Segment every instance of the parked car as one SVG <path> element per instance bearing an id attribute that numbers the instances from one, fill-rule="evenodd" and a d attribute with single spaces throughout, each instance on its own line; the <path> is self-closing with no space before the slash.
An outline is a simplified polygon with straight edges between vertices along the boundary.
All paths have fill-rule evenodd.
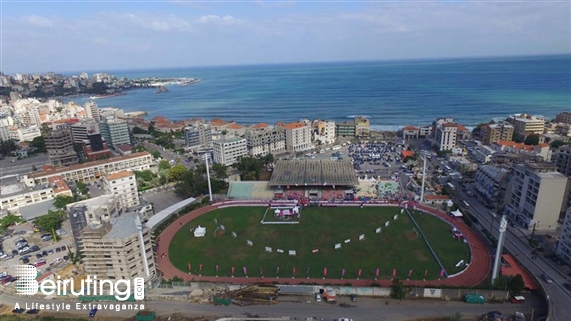
<path id="1" fill-rule="evenodd" d="M 29 263 L 29 259 L 27 258 L 23 259 L 22 258 L 22 263 L 27 264 Z"/>
<path id="2" fill-rule="evenodd" d="M 48 253 L 45 249 L 43 252 L 42 250 L 42 254 L 41 252 L 42 256 L 46 257 L 44 256 L 48 256 Z"/>
<path id="3" fill-rule="evenodd" d="M 13 309 L 12 312 L 17 314 L 21 314 L 27 309 L 19 308 L 15 308 L 17 309 Z"/>
<path id="4" fill-rule="evenodd" d="M 16 240 L 14 240 L 15 245 L 16 244 L 20 242 L 26 242 L 26 239 L 23 237 L 19 237 L 21 238 L 17 238 Z"/>
<path id="5" fill-rule="evenodd" d="M 509 300 L 511 303 L 516 304 L 520 304 L 525 303 L 525 297 L 521 296 L 512 296 Z"/>
<path id="6" fill-rule="evenodd" d="M 97 308 L 94 308 L 90 310 L 89 314 L 89 318 L 93 318 L 96 314 L 98 310 Z"/>
<path id="7" fill-rule="evenodd" d="M 353 294 L 352 295 L 351 293 L 350 298 L 352 302 L 356 302 L 357 300 L 357 295 Z"/>
<path id="8" fill-rule="evenodd" d="M 67 250 L 67 246 L 63 245 L 65 246 L 61 246 L 61 251 L 66 251 Z"/>
<path id="9" fill-rule="evenodd" d="M 56 229 L 56 234 L 59 235 L 63 235 L 67 234 L 66 230 L 62 228 L 57 230 Z"/>
<path id="10" fill-rule="evenodd" d="M 34 252 L 39 251 L 40 249 L 40 247 L 36 245 L 34 245 L 30 247 L 31 251 Z"/>
<path id="11" fill-rule="evenodd" d="M 39 312 L 39 310 L 37 309 L 33 309 L 29 310 L 25 313 L 28 314 L 38 314 Z"/>
<path id="12" fill-rule="evenodd" d="M 35 255 L 37 259 L 39 259 L 43 257 L 42 253 L 38 253 Z"/>
<path id="13" fill-rule="evenodd" d="M 1 282 L 1 284 L 5 285 L 6 284 L 12 282 L 14 278 L 10 275 L 6 276 Z"/>
<path id="14" fill-rule="evenodd" d="M 22 231 L 18 231 L 13 234 L 14 235 L 23 235 L 27 233 L 25 230 L 20 230 Z"/>
<path id="15" fill-rule="evenodd" d="M 63 261 L 62 260 L 61 258 L 55 258 L 54 260 L 54 264 L 57 264 Z"/>
<path id="16" fill-rule="evenodd" d="M 46 260 L 44 259 L 39 260 L 36 261 L 31 265 L 35 265 L 33 266 L 38 267 L 46 264 Z"/>
<path id="17" fill-rule="evenodd" d="M 20 255 L 25 254 L 27 254 L 31 252 L 31 249 L 30 248 L 26 246 L 27 247 L 22 248 L 19 252 Z"/>
<path id="18" fill-rule="evenodd" d="M 41 237 L 42 241 L 46 242 L 51 240 L 54 238 L 50 235 L 46 236 L 43 236 L 42 239 Z"/>

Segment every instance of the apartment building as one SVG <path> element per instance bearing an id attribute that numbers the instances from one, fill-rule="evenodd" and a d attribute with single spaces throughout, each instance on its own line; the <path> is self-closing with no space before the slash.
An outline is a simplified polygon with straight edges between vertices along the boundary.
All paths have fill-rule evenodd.
<path id="1" fill-rule="evenodd" d="M 551 159 L 551 153 L 550 149 L 549 144 L 544 143 L 536 145 L 526 145 L 522 143 L 518 143 L 511 141 L 505 141 L 499 140 L 491 144 L 492 149 L 498 152 L 504 152 L 516 154 L 523 154 L 531 156 L 537 156 L 541 157 L 545 161 Z"/>
<path id="2" fill-rule="evenodd" d="M 111 151 L 110 151 L 104 138 L 99 134 L 89 134 L 87 139 L 82 141 L 82 145 L 84 157 L 90 160 L 94 160 L 101 159 L 110 158 L 112 155 Z"/>
<path id="3" fill-rule="evenodd" d="M 286 142 L 286 150 L 292 152 L 302 151 L 310 149 L 313 147 L 311 143 L 311 129 L 310 125 L 305 124 L 301 122 L 296 122 L 285 124 L 280 122 L 274 127 L 285 132 Z"/>
<path id="4" fill-rule="evenodd" d="M 0 141 L 7 141 L 11 139 L 9 127 L 7 126 L 0 126 Z"/>
<path id="5" fill-rule="evenodd" d="M 503 203 L 506 190 L 511 176 L 511 172 L 509 168 L 505 167 L 490 165 L 480 165 L 476 171 L 474 188 L 479 195 L 486 203 L 495 208 Z"/>
<path id="6" fill-rule="evenodd" d="M 565 261 L 566 263 L 571 264 L 571 207 L 567 209 L 563 225 L 563 229 L 562 229 L 557 248 L 557 253 L 561 259 Z"/>
<path id="7" fill-rule="evenodd" d="M 76 249 L 82 250 L 80 241 L 81 237 L 81 233 L 87 226 L 99 225 L 104 222 L 108 222 L 112 217 L 117 217 L 121 212 L 122 207 L 118 195 L 103 195 L 98 197 L 93 198 L 73 203 L 66 206 L 68 212 Z"/>
<path id="8" fill-rule="evenodd" d="M 70 129 L 73 137 L 73 142 L 81 144 L 85 140 L 87 140 L 89 135 L 98 134 L 99 132 L 99 126 L 94 120 L 90 119 L 91 120 L 86 120 L 70 125 Z"/>
<path id="9" fill-rule="evenodd" d="M 247 142 L 245 138 L 238 138 L 234 137 L 234 138 L 223 139 L 219 140 L 215 140 L 212 142 L 213 148 L 213 159 L 214 163 L 226 165 L 228 166 L 236 163 L 238 158 L 244 156 L 248 155 L 247 146 Z"/>
<path id="10" fill-rule="evenodd" d="M 65 167 L 56 168 L 49 166 L 44 166 L 41 171 L 31 173 L 21 176 L 21 181 L 28 187 L 33 187 L 40 184 L 46 184 L 49 178 L 55 176 L 61 176 L 63 179 L 71 181 L 91 182 L 101 178 L 110 173 L 125 170 L 147 170 L 155 166 L 153 159 L 151 154 L 145 151 L 128 155 L 115 157 L 107 159 L 94 161 L 82 164 L 78 164 Z"/>
<path id="11" fill-rule="evenodd" d="M 557 171 L 568 177 L 571 177 L 571 146 L 560 147 L 553 155 L 553 161 L 557 167 Z"/>
<path id="12" fill-rule="evenodd" d="M 437 128 L 435 140 L 438 150 L 441 151 L 451 150 L 456 147 L 457 137 L 458 125 L 454 123 L 445 123 Z"/>
<path id="13" fill-rule="evenodd" d="M 545 119 L 531 115 L 525 114 L 516 114 L 507 118 L 508 122 L 514 126 L 514 131 L 519 134 L 528 133 L 542 134 L 544 131 L 545 123 Z"/>
<path id="14" fill-rule="evenodd" d="M 108 174 L 103 178 L 104 189 L 107 194 L 118 195 L 122 208 L 129 208 L 137 206 L 140 204 L 136 178 L 134 172 L 127 170 L 117 172 Z"/>
<path id="15" fill-rule="evenodd" d="M 84 106 L 87 116 L 87 118 L 93 119 L 96 123 L 100 122 L 100 118 L 99 111 L 97 104 L 93 101 L 88 101 Z"/>
<path id="16" fill-rule="evenodd" d="M 436 137 L 438 128 L 445 124 L 449 124 L 455 123 L 455 122 L 454 118 L 448 117 L 441 117 L 435 119 L 432 124 L 432 134 L 435 138 Z"/>
<path id="17" fill-rule="evenodd" d="M 336 123 L 336 125 L 335 134 L 337 138 L 348 139 L 352 139 L 356 137 L 356 127 L 354 122 L 348 121 L 344 121 L 346 122 L 342 122 Z"/>
<path id="18" fill-rule="evenodd" d="M 571 124 L 571 112 L 561 112 L 556 115 L 555 122 L 559 122 L 562 123 Z"/>
<path id="19" fill-rule="evenodd" d="M 364 117 L 365 116 L 358 116 L 354 118 L 355 126 L 355 133 L 356 137 L 366 138 L 369 137 L 370 133 L 370 121 L 369 119 Z"/>
<path id="20" fill-rule="evenodd" d="M 59 176 L 52 176 L 43 184 L 29 187 L 19 184 L 4 186 L 0 187 L 0 209 L 3 212 L 8 211 L 19 214 L 18 208 L 54 199 L 58 195 L 72 196 L 73 195 L 69 187 L 63 178 Z"/>
<path id="21" fill-rule="evenodd" d="M 248 154 L 252 156 L 264 156 L 270 154 L 279 154 L 286 151 L 286 143 L 285 132 L 268 126 L 258 127 L 255 126 L 247 130 L 244 136 L 246 143 Z"/>
<path id="22" fill-rule="evenodd" d="M 190 126 L 186 127 L 184 131 L 185 135 L 185 143 L 186 147 L 199 147 L 197 146 L 210 147 L 212 144 L 212 132 L 211 125 L 200 122 L 198 122 Z"/>
<path id="23" fill-rule="evenodd" d="M 142 224 L 140 219 L 136 213 L 125 213 L 116 218 L 98 225 L 90 225 L 81 231 L 79 244 L 83 258 L 85 272 L 89 275 L 97 275 L 99 279 L 107 279 L 116 280 L 120 279 L 131 280 L 136 277 L 142 277 L 146 280 L 153 279 L 157 274 L 154 254 L 152 248 L 151 231 Z"/>
<path id="24" fill-rule="evenodd" d="M 557 225 L 557 221 L 562 210 L 568 181 L 567 177 L 556 171 L 557 167 L 553 164 L 549 163 L 525 163 L 523 164 L 514 164 L 512 167 L 513 176 L 510 181 L 508 186 L 504 203 L 504 210 L 506 215 L 514 221 L 528 229 L 534 229 L 552 231 L 556 229 Z"/>
<path id="25" fill-rule="evenodd" d="M 335 121 L 315 120 L 312 124 L 313 131 L 314 135 L 314 140 L 318 140 L 325 144 L 332 144 L 335 142 L 336 134 L 336 126 Z"/>
<path id="26" fill-rule="evenodd" d="M 10 137 L 14 140 L 21 142 L 27 141 L 30 142 L 35 138 L 41 136 L 41 133 L 40 128 L 36 126 L 32 126 L 23 128 L 13 126 L 9 128 L 10 133 Z"/>
<path id="27" fill-rule="evenodd" d="M 77 154 L 74 148 L 74 144 L 71 132 L 72 131 L 65 129 L 50 132 L 44 137 L 45 143 L 46 148 L 48 155 L 50 161 L 53 166 L 66 166 L 68 165 L 77 164 L 79 161 Z"/>
<path id="28" fill-rule="evenodd" d="M 105 138 L 106 141 L 109 146 L 114 147 L 125 144 L 130 146 L 131 142 L 129 132 L 128 123 L 124 120 L 106 120 L 99 123 L 99 127 L 101 135 Z"/>
<path id="29" fill-rule="evenodd" d="M 496 142 L 501 140 L 504 141 L 512 141 L 513 139 L 514 128 L 511 124 L 503 123 L 494 124 L 486 125 L 482 126 L 481 130 L 481 134 L 483 141 L 485 145 L 491 145 L 491 143 Z"/>

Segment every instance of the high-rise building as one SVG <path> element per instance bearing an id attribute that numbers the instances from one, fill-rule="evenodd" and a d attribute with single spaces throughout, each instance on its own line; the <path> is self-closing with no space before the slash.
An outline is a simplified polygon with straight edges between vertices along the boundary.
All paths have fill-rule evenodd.
<path id="1" fill-rule="evenodd" d="M 130 145 L 131 141 L 129 133 L 128 123 L 124 120 L 106 120 L 98 124 L 102 136 L 106 139 L 107 144 L 112 147 L 114 147 L 125 144 Z"/>
<path id="2" fill-rule="evenodd" d="M 0 141 L 7 141 L 11 139 L 10 135 L 10 131 L 8 126 L 0 126 Z"/>
<path id="3" fill-rule="evenodd" d="M 315 120 L 313 123 L 314 139 L 320 141 L 324 144 L 333 144 L 335 141 L 335 137 L 336 126 L 335 121 Z"/>
<path id="4" fill-rule="evenodd" d="M 285 132 L 274 128 L 269 128 L 269 126 L 255 126 L 246 131 L 245 136 L 248 153 L 253 156 L 264 156 L 270 154 L 277 154 L 285 152 Z"/>
<path id="5" fill-rule="evenodd" d="M 554 153 L 554 157 L 553 157 L 555 165 L 557 166 L 557 171 L 568 177 L 571 177 L 571 146 L 565 146 L 560 148 Z"/>
<path id="6" fill-rule="evenodd" d="M 311 139 L 311 126 L 300 122 L 294 122 L 287 124 L 280 123 L 276 124 L 275 129 L 281 130 L 285 132 L 286 140 L 286 150 L 295 152 L 298 151 L 308 150 L 308 149 L 312 148 Z"/>
<path id="7" fill-rule="evenodd" d="M 218 164 L 228 165 L 232 165 L 237 162 L 238 158 L 244 156 L 248 154 L 247 150 L 247 146 L 246 139 L 242 138 L 228 138 L 230 139 L 215 140 L 212 142 L 213 146 L 213 161 Z"/>
<path id="8" fill-rule="evenodd" d="M 210 147 L 212 144 L 212 134 L 211 125 L 206 123 L 206 124 L 202 122 L 198 122 L 194 124 L 185 128 L 184 132 L 185 134 L 185 145 L 188 147 L 198 147 L 196 146 Z"/>
<path id="9" fill-rule="evenodd" d="M 514 126 L 514 131 L 519 134 L 530 133 L 541 134 L 544 132 L 545 124 L 545 119 L 543 118 L 525 114 L 516 114 L 511 116 L 506 120 Z"/>
<path id="10" fill-rule="evenodd" d="M 74 149 L 74 144 L 70 130 L 63 129 L 54 131 L 46 135 L 44 139 L 47 152 L 51 163 L 55 166 L 64 166 L 73 164 L 77 164 L 79 160 L 77 154 L 77 153 Z"/>
<path id="11" fill-rule="evenodd" d="M 369 119 L 363 116 L 358 116 L 354 118 L 354 119 L 356 131 L 356 137 L 366 138 L 369 137 L 370 133 L 370 123 Z"/>
<path id="12" fill-rule="evenodd" d="M 346 122 L 340 122 L 336 123 L 336 125 L 335 134 L 337 138 L 348 139 L 350 139 L 355 138 L 356 134 L 356 127 L 354 122 L 348 121 L 344 121 Z"/>
<path id="13" fill-rule="evenodd" d="M 512 169 L 513 175 L 508 185 L 504 202 L 504 209 L 505 213 L 509 218 L 528 229 L 549 230 L 555 230 L 557 226 L 557 221 L 562 210 L 568 181 L 567 177 L 556 171 L 557 167 L 553 164 L 549 163 L 526 163 L 524 164 L 513 164 Z"/>
<path id="14" fill-rule="evenodd" d="M 561 112 L 556 115 L 555 122 L 559 122 L 564 123 L 571 124 L 571 112 Z"/>
<path id="15" fill-rule="evenodd" d="M 121 204 L 123 208 L 129 208 L 138 206 L 140 203 L 136 178 L 134 172 L 126 170 L 118 172 L 109 174 L 104 177 L 103 181 L 104 185 L 104 189 L 107 194 L 116 195 L 119 197 Z"/>
<path id="16" fill-rule="evenodd" d="M 435 119 L 432 124 L 432 134 L 435 138 L 437 134 L 437 129 L 443 125 L 444 124 L 451 123 L 455 123 L 455 122 L 454 118 L 448 117 L 441 117 Z"/>
<path id="17" fill-rule="evenodd" d="M 512 141 L 513 137 L 514 130 L 514 126 L 504 123 L 500 123 L 498 124 L 493 124 L 482 126 L 482 131 L 481 133 L 484 140 L 485 145 L 491 145 L 491 143 L 496 142 L 501 140 L 504 141 Z"/>
<path id="18" fill-rule="evenodd" d="M 73 124 L 70 125 L 70 127 L 74 143 L 82 143 L 83 141 L 88 139 L 88 135 L 96 134 L 99 133 L 99 125 L 95 121 L 90 119 Z"/>
<path id="19" fill-rule="evenodd" d="M 86 227 L 81 233 L 80 246 L 86 274 L 95 275 L 100 279 L 116 280 L 120 279 L 131 280 L 136 277 L 142 277 L 146 280 L 153 279 L 156 275 L 156 268 L 150 229 L 141 224 L 137 213 L 125 213 L 107 222 L 103 221 L 99 224 L 93 224 Z"/>
<path id="20" fill-rule="evenodd" d="M 437 147 L 439 151 L 444 151 L 451 150 L 456 147 L 457 137 L 458 125 L 454 123 L 445 123 L 437 128 L 436 132 L 436 136 L 435 138 Z"/>
<path id="21" fill-rule="evenodd" d="M 95 122 L 99 122 L 100 120 L 99 110 L 97 105 L 94 101 L 90 101 L 86 103 L 84 107 L 86 112 L 87 118 L 93 119 Z"/>

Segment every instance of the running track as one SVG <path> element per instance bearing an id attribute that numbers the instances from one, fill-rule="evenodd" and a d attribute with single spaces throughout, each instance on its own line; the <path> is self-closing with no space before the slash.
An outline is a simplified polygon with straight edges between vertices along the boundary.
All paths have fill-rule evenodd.
<path id="1" fill-rule="evenodd" d="M 391 286 L 391 280 L 352 279 L 312 278 L 308 279 L 301 277 L 293 279 L 287 278 L 234 277 L 199 276 L 193 273 L 192 275 L 178 269 L 171 264 L 168 255 L 168 248 L 173 237 L 180 228 L 199 216 L 224 206 L 226 202 L 221 202 L 200 208 L 181 217 L 169 226 L 162 232 L 157 240 L 157 252 L 158 268 L 163 278 L 169 280 L 179 276 L 184 282 L 196 281 L 211 282 L 222 282 L 236 284 L 269 283 L 276 282 L 287 282 L 288 284 L 313 283 L 321 285 L 336 283 L 341 284 L 349 282 L 354 286 L 370 286 L 373 282 L 385 287 Z M 416 208 L 432 214 L 452 224 L 462 232 L 468 241 L 471 248 L 471 263 L 461 274 L 439 280 L 403 280 L 405 285 L 414 286 L 437 286 L 441 285 L 461 287 L 472 287 L 486 280 L 491 271 L 491 258 L 483 242 L 470 227 L 464 224 L 463 220 L 453 219 L 444 212 L 422 205 L 416 204 Z M 258 205 L 264 205 L 267 203 L 254 203 L 245 201 L 239 206 Z M 242 272 L 237 267 L 237 273 Z M 409 209 L 414 205 L 410 203 Z M 231 203 L 236 206 L 235 202 Z"/>

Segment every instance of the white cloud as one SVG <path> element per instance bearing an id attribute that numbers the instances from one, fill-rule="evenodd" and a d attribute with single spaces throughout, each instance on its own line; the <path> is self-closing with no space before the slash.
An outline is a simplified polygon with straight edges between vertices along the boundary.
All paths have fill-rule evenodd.
<path id="1" fill-rule="evenodd" d="M 36 15 L 31 15 L 27 16 L 24 16 L 21 20 L 25 22 L 26 23 L 38 26 L 45 27 L 53 27 L 56 23 L 57 22 L 53 19 L 45 17 L 41 17 Z"/>

